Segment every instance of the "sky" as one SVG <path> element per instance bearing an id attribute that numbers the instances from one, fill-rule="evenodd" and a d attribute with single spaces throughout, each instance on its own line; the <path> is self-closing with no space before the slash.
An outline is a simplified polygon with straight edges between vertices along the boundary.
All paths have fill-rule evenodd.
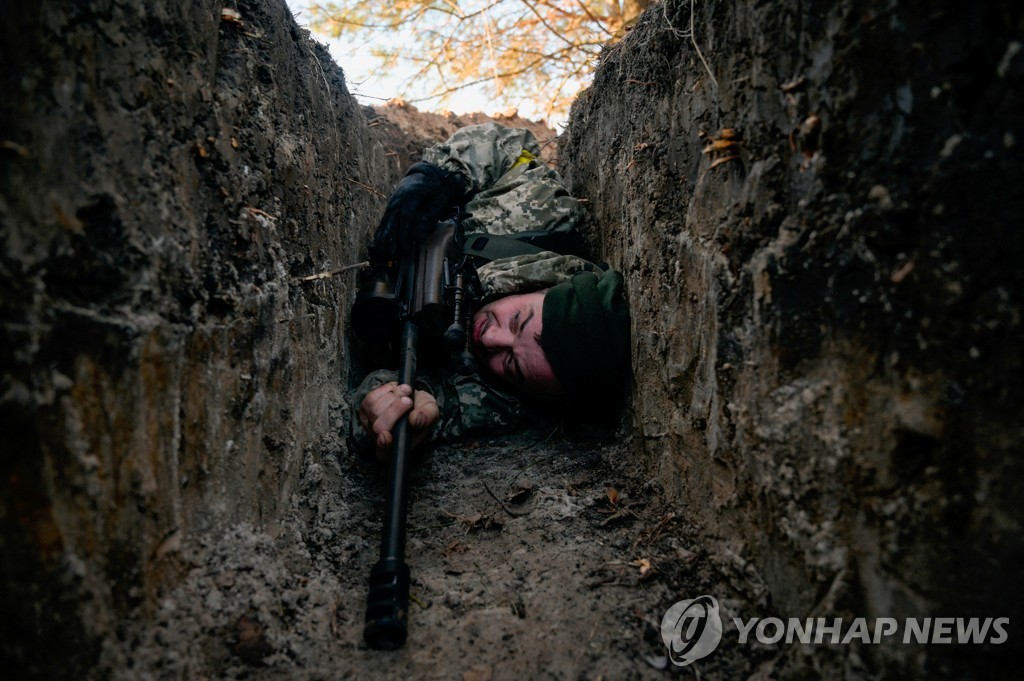
<path id="1" fill-rule="evenodd" d="M 312 37 L 327 46 L 334 59 L 343 69 L 349 91 L 363 104 L 380 104 L 400 95 L 401 86 L 412 74 L 408 69 L 400 66 L 388 73 L 380 71 L 376 61 L 370 55 L 370 47 L 366 45 L 347 45 L 337 39 L 314 33 Z M 452 95 L 442 105 L 434 101 L 413 103 L 419 110 L 438 111 L 450 111 L 457 114 L 480 112 L 492 114 L 508 110 L 508 105 L 496 103 L 484 85 L 468 88 Z M 310 17 L 306 7 L 316 4 L 316 0 L 286 0 L 298 24 L 306 27 Z M 518 106 L 519 114 L 529 119 L 540 119 L 545 117 L 529 102 L 524 100 L 511 106 Z M 562 119 L 550 119 L 549 124 L 553 125 L 561 123 Z"/>

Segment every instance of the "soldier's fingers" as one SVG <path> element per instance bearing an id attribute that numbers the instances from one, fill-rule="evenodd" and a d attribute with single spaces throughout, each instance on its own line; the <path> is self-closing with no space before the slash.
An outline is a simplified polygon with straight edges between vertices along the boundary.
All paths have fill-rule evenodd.
<path id="1" fill-rule="evenodd" d="M 360 406 L 360 415 L 367 417 L 369 421 L 375 420 L 378 415 L 385 410 L 396 397 L 397 382 L 390 382 L 377 387 L 368 393 Z"/>
<path id="2" fill-rule="evenodd" d="M 417 391 L 416 396 L 415 408 L 410 413 L 410 424 L 415 428 L 424 428 L 432 426 L 439 418 L 440 414 L 438 406 L 434 398 L 428 393 Z"/>
<path id="3" fill-rule="evenodd" d="M 409 397 L 402 397 L 393 401 L 373 422 L 373 432 L 379 436 L 384 433 L 390 433 L 398 419 L 412 408 L 413 400 Z"/>
<path id="4" fill-rule="evenodd" d="M 367 411 L 373 411 L 375 405 L 389 395 L 393 394 L 396 387 L 396 382 L 391 382 L 380 385 L 369 392 L 364 399 L 361 405 L 361 409 Z"/>

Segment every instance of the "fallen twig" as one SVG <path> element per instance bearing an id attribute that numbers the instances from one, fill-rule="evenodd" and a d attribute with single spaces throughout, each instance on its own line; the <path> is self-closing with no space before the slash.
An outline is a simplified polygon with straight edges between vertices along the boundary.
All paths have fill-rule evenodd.
<path id="1" fill-rule="evenodd" d="M 483 486 L 488 493 L 499 505 L 506 514 L 514 517 L 518 517 L 528 515 L 528 513 L 521 513 L 512 511 L 505 505 L 503 501 L 498 498 L 489 487 L 486 482 L 483 482 Z"/>
<path id="2" fill-rule="evenodd" d="M 501 530 L 504 525 L 503 520 L 478 513 L 471 515 L 460 515 L 454 514 L 448 511 L 441 511 L 446 515 L 452 518 L 462 525 L 467 533 L 475 531 L 486 530 Z"/>
<path id="3" fill-rule="evenodd" d="M 634 549 L 642 543 L 649 545 L 658 540 L 667 526 L 675 520 L 675 514 L 671 512 L 662 517 L 653 528 L 649 528 L 640 533 L 632 546 Z"/>
<path id="4" fill-rule="evenodd" d="M 245 209 L 250 215 L 255 216 L 261 216 L 267 218 L 273 222 L 277 220 L 276 217 L 260 209 L 254 207 L 246 206 Z"/>
<path id="5" fill-rule="evenodd" d="M 327 279 L 345 272 L 369 266 L 369 261 L 363 261 L 355 264 L 345 266 L 331 271 L 326 271 L 300 278 L 299 281 L 306 282 Z"/>
<path id="6" fill-rule="evenodd" d="M 377 189 L 373 187 L 358 181 L 352 178 L 346 178 L 348 181 L 353 183 L 374 194 L 382 197 L 387 198 L 387 195 Z"/>
<path id="7" fill-rule="evenodd" d="M 531 468 L 541 463 L 549 460 L 559 455 L 558 453 L 546 455 L 533 460 L 517 472 L 508 482 L 513 483 L 524 473 Z M 517 452 L 527 449 L 533 449 L 538 446 L 544 444 L 553 437 L 555 433 L 561 429 L 561 425 L 554 428 L 547 436 L 530 444 L 521 446 L 510 451 Z"/>
<path id="8" fill-rule="evenodd" d="M 434 525 L 410 527 L 406 530 L 410 534 L 429 531 L 435 529 L 442 529 L 456 524 L 455 519 L 453 521 Z"/>

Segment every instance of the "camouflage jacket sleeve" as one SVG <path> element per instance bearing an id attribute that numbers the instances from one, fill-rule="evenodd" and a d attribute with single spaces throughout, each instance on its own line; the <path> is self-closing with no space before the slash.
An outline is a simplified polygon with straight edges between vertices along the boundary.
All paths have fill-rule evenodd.
<path id="1" fill-rule="evenodd" d="M 416 389 L 428 391 L 437 401 L 441 417 L 425 443 L 438 441 L 455 442 L 484 434 L 498 434 L 525 427 L 540 425 L 544 420 L 539 410 L 521 398 L 492 386 L 477 375 L 463 376 L 446 372 L 427 372 L 418 376 Z M 397 380 L 396 371 L 378 370 L 367 375 L 354 394 L 350 418 L 350 435 L 357 449 L 368 451 L 373 449 L 373 441 L 360 424 L 358 414 L 359 407 L 367 395 L 378 386 Z"/>
<path id="2" fill-rule="evenodd" d="M 472 197 L 466 206 L 462 221 L 467 233 L 482 232 L 497 235 L 509 235 L 524 231 L 543 230 L 565 232 L 572 230 L 582 221 L 584 213 L 578 201 L 568 193 L 558 173 L 539 160 L 539 145 L 529 130 L 508 128 L 492 123 L 461 128 L 444 143 L 432 146 L 425 151 L 423 160 L 462 174 L 470 183 Z"/>
<path id="3" fill-rule="evenodd" d="M 478 268 L 478 273 L 484 299 L 506 294 L 527 292 L 555 286 L 584 271 L 595 272 L 599 277 L 603 271 L 594 264 L 576 256 L 562 255 L 547 251 L 543 252 L 493 260 Z"/>

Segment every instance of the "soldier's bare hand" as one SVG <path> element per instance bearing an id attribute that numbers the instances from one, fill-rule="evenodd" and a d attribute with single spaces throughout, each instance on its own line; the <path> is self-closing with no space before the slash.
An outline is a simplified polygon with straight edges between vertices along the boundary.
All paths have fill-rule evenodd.
<path id="1" fill-rule="evenodd" d="M 409 413 L 409 424 L 413 431 L 413 447 L 419 445 L 429 433 L 434 424 L 438 421 L 440 414 L 436 401 L 431 394 L 420 390 L 413 391 L 410 386 L 391 382 L 380 386 L 368 393 L 360 406 L 359 413 L 360 422 L 368 434 L 372 436 L 376 445 L 378 458 L 386 458 L 387 450 L 393 442 L 392 430 L 403 414 Z"/>

